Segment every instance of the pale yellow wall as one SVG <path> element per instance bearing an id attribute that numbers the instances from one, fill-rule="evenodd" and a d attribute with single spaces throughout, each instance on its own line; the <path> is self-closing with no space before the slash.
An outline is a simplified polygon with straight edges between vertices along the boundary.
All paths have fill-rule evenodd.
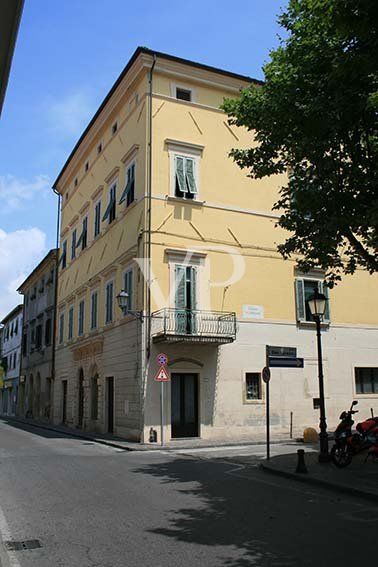
<path id="1" fill-rule="evenodd" d="M 98 288 L 98 328 L 104 327 L 105 285 L 108 280 L 114 279 L 114 298 L 122 288 L 122 277 L 124 270 L 138 250 L 138 234 L 144 225 L 144 205 L 146 162 L 146 81 L 144 77 L 132 91 L 131 95 L 127 92 L 124 99 L 108 118 L 101 130 L 70 174 L 65 184 L 60 190 L 63 194 L 63 200 L 61 226 L 61 244 L 67 238 L 67 268 L 59 271 L 58 304 L 60 310 L 66 303 L 65 316 L 65 338 L 67 338 L 69 305 L 74 304 L 74 340 L 77 336 L 78 318 L 78 306 L 81 298 L 85 298 L 85 320 L 84 333 L 89 333 L 90 317 L 90 294 L 92 289 Z M 101 234 L 94 239 L 94 207 L 101 197 L 101 219 L 108 204 L 109 186 L 117 179 L 117 195 L 116 220 L 109 225 L 107 221 L 101 222 Z M 136 160 L 135 177 L 135 202 L 127 208 L 125 203 L 118 203 L 125 186 L 126 167 L 123 158 L 131 151 Z M 76 258 L 71 261 L 71 242 L 73 229 L 77 227 L 77 239 L 80 236 L 83 216 L 88 215 L 88 245 L 86 249 L 77 248 Z M 115 321 L 122 316 L 114 300 L 113 312 Z M 111 129 L 116 120 L 118 125 L 117 132 L 113 135 Z M 79 213 L 83 206 L 89 202 L 89 206 L 84 212 Z M 101 140 L 102 152 L 98 155 L 97 147 Z M 78 187 L 74 187 L 75 176 L 79 179 Z M 89 160 L 89 170 L 85 173 L 85 164 Z M 100 198 L 97 189 L 103 186 Z M 136 105 L 135 93 L 138 93 L 139 100 Z M 72 220 L 78 215 L 78 220 L 72 225 Z M 140 292 L 135 287 L 134 298 Z M 64 198 L 68 190 L 70 199 Z"/>
<path id="2" fill-rule="evenodd" d="M 276 251 L 276 244 L 285 240 L 284 230 L 275 227 L 278 219 L 277 212 L 272 212 L 272 206 L 277 201 L 279 189 L 285 182 L 285 175 L 254 181 L 227 156 L 232 147 L 248 147 L 253 143 L 251 134 L 239 128 L 226 126 L 226 116 L 216 108 L 206 108 L 200 105 L 218 106 L 230 92 L 203 86 L 187 79 L 178 80 L 160 74 L 154 78 L 153 127 L 153 209 L 152 223 L 154 243 L 152 269 L 164 295 L 168 295 L 170 289 L 168 260 L 163 251 L 167 248 L 180 248 L 199 249 L 206 252 L 211 271 L 209 279 L 217 281 L 227 279 L 232 262 L 226 256 L 211 249 L 215 246 L 230 246 L 244 258 L 246 271 L 242 279 L 231 285 L 225 294 L 222 287 L 210 288 L 210 309 L 235 311 L 240 317 L 243 304 L 264 305 L 265 318 L 271 320 L 295 320 L 295 295 L 294 291 L 295 261 L 284 261 Z M 353 277 L 345 277 L 343 282 L 329 293 L 332 323 L 345 324 L 378 325 L 378 278 L 359 270 Z M 204 146 L 200 163 L 199 200 L 205 203 L 199 206 L 163 198 L 171 194 L 170 179 L 170 161 L 166 139 Z M 194 87 L 196 99 L 195 104 L 171 99 L 171 83 Z M 163 307 L 155 301 L 154 310 Z M 238 213 L 230 208 L 241 209 Z"/>

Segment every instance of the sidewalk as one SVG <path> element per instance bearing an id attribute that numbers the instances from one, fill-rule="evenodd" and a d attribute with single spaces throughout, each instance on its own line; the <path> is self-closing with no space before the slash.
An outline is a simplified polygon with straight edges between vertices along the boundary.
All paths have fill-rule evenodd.
<path id="1" fill-rule="evenodd" d="M 233 447 L 253 445 L 264 445 L 266 441 L 253 439 L 247 440 L 245 438 L 237 440 L 222 441 L 203 439 L 179 439 L 165 443 L 163 447 L 158 443 L 140 443 L 136 441 L 128 441 L 123 438 L 112 435 L 85 431 L 61 425 L 54 425 L 20 417 L 0 415 L 0 419 L 14 425 L 32 427 L 59 433 L 66 436 L 78 438 L 95 442 L 128 451 L 144 451 L 159 450 L 163 449 L 168 451 L 172 451 L 184 449 L 211 448 L 216 447 Z M 287 435 L 277 436 L 276 440 L 271 444 L 278 444 L 294 441 L 289 439 Z"/>
<path id="2" fill-rule="evenodd" d="M 297 464 L 297 453 L 277 456 L 261 464 L 261 468 L 266 472 L 279 475 L 305 483 L 310 483 L 341 492 L 357 496 L 366 498 L 372 501 L 378 502 L 378 461 L 373 462 L 370 458 L 365 464 L 366 453 L 364 452 L 354 457 L 352 463 L 347 467 L 343 469 L 338 469 L 332 462 L 326 463 L 318 463 L 318 454 L 305 452 L 305 461 L 308 472 L 307 474 L 295 472 Z"/>

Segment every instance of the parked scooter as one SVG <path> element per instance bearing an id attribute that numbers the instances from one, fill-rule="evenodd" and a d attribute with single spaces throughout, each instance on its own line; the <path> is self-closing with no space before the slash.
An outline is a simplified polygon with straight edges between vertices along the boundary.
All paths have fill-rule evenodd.
<path id="1" fill-rule="evenodd" d="M 352 434 L 352 428 L 354 421 L 352 416 L 359 411 L 352 408 L 359 403 L 357 401 L 353 401 L 348 411 L 343 411 L 340 417 L 341 421 L 337 427 L 335 433 L 335 443 L 331 450 L 331 457 L 333 462 L 337 467 L 342 468 L 347 466 L 351 463 L 353 456 L 365 449 L 374 447 L 374 454 L 378 445 L 378 417 L 371 417 L 356 425 L 356 432 Z"/>

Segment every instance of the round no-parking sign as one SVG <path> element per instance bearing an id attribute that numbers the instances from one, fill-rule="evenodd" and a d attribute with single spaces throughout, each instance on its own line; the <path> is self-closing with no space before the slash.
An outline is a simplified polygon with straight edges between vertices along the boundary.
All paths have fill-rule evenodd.
<path id="1" fill-rule="evenodd" d="M 265 383 L 267 383 L 270 381 L 271 375 L 270 368 L 268 367 L 264 367 L 262 371 L 262 378 Z"/>
<path id="2" fill-rule="evenodd" d="M 164 353 L 160 353 L 157 357 L 157 363 L 161 366 L 166 366 L 168 363 L 168 358 L 166 354 Z"/>

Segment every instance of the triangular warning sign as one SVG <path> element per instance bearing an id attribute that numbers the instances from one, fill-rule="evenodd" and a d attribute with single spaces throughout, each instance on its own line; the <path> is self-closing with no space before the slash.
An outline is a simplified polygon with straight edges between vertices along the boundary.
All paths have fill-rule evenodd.
<path id="1" fill-rule="evenodd" d="M 168 373 L 165 367 L 163 366 L 161 366 L 155 377 L 155 381 L 164 382 L 170 381 L 170 378 Z"/>

